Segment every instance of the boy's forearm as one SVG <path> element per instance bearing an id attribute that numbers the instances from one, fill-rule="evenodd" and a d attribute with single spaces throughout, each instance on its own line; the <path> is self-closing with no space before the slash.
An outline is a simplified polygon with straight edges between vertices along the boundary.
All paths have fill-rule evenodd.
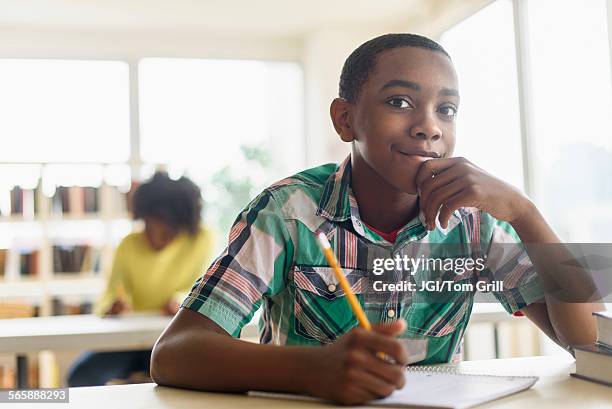
<path id="1" fill-rule="evenodd" d="M 312 349 L 307 347 L 285 347 L 250 343 L 212 332 L 199 329 L 190 329 L 169 337 L 162 337 L 154 348 L 151 367 L 151 375 L 158 384 L 211 391 L 242 392 L 250 390 L 280 391 L 296 393 L 303 393 L 311 381 L 307 375 Z"/>
<path id="2" fill-rule="evenodd" d="M 523 243 L 561 243 L 560 239 L 548 224 L 533 202 L 527 200 L 524 205 L 523 215 L 516 220 L 512 221 L 511 223 Z"/>
<path id="3" fill-rule="evenodd" d="M 586 302 L 595 289 L 588 274 L 579 268 L 569 269 L 564 272 L 554 266 L 562 266 L 562 262 L 568 260 L 573 257 L 562 243 L 560 239 L 548 224 L 535 205 L 528 203 L 525 216 L 513 222 L 512 225 L 523 243 L 526 243 L 527 250 L 536 270 L 539 274 L 545 289 L 558 287 L 560 282 L 565 295 L 561 297 L 552 296 L 545 290 L 546 308 L 549 319 L 560 343 L 567 346 L 592 343 L 596 336 L 595 323 L 591 312 L 603 310 L 602 304 Z M 568 294 L 571 290 L 575 294 Z"/>

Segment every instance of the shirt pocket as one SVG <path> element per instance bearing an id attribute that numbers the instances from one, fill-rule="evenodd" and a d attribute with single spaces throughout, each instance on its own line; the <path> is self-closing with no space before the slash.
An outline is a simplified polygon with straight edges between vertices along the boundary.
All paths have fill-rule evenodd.
<path id="1" fill-rule="evenodd" d="M 359 323 L 345 298 L 344 291 L 338 282 L 332 268 L 328 267 L 302 266 L 295 266 L 293 272 L 294 300 L 293 304 L 294 322 L 294 332 L 307 341 L 325 344 L 333 342 Z M 360 298 L 367 288 L 367 277 L 365 272 L 361 270 L 342 268 L 353 292 Z"/>
<path id="2" fill-rule="evenodd" d="M 415 292 L 410 305 L 404 315 L 407 325 L 406 336 L 445 338 L 457 330 L 463 330 L 469 318 L 473 302 L 473 291 L 469 290 L 463 291 L 457 291 L 450 288 L 442 287 L 442 289 L 422 289 Z M 469 286 L 474 284 L 471 279 L 453 281 L 450 285 Z"/>

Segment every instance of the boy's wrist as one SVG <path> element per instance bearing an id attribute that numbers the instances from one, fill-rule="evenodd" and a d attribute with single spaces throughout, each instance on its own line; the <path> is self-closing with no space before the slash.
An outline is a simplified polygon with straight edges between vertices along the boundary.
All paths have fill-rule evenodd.
<path id="1" fill-rule="evenodd" d="M 286 380 L 291 384 L 287 385 L 287 389 L 295 389 L 294 392 L 299 393 L 304 393 L 312 395 L 313 391 L 316 387 L 317 374 L 321 375 L 317 367 L 318 356 L 317 352 L 321 352 L 319 347 L 297 347 L 293 348 L 294 357 L 293 361 L 295 365 L 294 372 L 294 377 Z"/>
<path id="2" fill-rule="evenodd" d="M 517 212 L 517 216 L 512 220 L 510 222 L 511 225 L 516 229 L 516 228 L 531 222 L 540 216 L 539 211 L 533 202 L 525 196 L 518 206 L 520 210 Z"/>

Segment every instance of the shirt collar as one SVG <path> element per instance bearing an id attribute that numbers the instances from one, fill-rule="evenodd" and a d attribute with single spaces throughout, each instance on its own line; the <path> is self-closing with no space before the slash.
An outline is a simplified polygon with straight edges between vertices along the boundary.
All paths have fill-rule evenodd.
<path id="1" fill-rule="evenodd" d="M 351 219 L 354 228 L 361 236 L 366 236 L 363 224 L 360 219 L 357 202 L 353 194 L 350 186 L 351 178 L 351 157 L 349 155 L 328 178 L 324 186 L 322 195 L 317 208 L 317 215 L 322 216 L 331 221 L 340 222 Z M 419 240 L 428 234 L 425 225 L 423 216 L 419 212 L 419 216 L 408 222 L 398 233 L 397 242 L 403 241 L 408 237 Z M 437 224 L 437 230 L 445 236 L 461 221 L 461 216 L 459 211 L 455 210 L 452 214 L 449 220 L 448 227 L 443 229 Z"/>
<path id="2" fill-rule="evenodd" d="M 351 216 L 349 195 L 351 172 L 350 154 L 338 167 L 335 172 L 330 175 L 325 183 L 322 195 L 318 205 L 317 214 L 330 220 L 338 222 L 347 220 Z"/>

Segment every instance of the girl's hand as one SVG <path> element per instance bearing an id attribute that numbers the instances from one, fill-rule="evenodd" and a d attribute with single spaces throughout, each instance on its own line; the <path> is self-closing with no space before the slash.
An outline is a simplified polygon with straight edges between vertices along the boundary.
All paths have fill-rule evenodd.
<path id="1" fill-rule="evenodd" d="M 107 311 L 105 315 L 106 316 L 112 316 L 121 314 L 127 312 L 131 311 L 131 307 L 130 306 L 127 302 L 120 298 L 115 300 L 111 306 Z"/>
<path id="2" fill-rule="evenodd" d="M 428 229 L 432 231 L 435 227 L 435 220 L 439 210 L 439 223 L 445 229 L 452 212 L 462 207 L 474 207 L 487 212 L 497 219 L 511 223 L 521 218 L 529 209 L 531 202 L 521 191 L 509 184 L 489 174 L 462 157 L 427 160 L 421 165 L 416 177 L 416 183 L 420 198 L 419 199 L 420 208 L 424 215 Z"/>
<path id="3" fill-rule="evenodd" d="M 166 315 L 173 316 L 177 313 L 180 308 L 180 304 L 175 300 L 173 299 L 169 299 L 162 309 L 162 313 Z"/>
<path id="4" fill-rule="evenodd" d="M 405 381 L 404 377 L 405 367 L 408 361 L 408 355 L 401 343 L 395 338 L 405 330 L 405 323 L 402 319 L 391 323 L 372 325 L 372 331 L 357 327 L 341 337 L 334 343 L 321 348 L 312 348 L 312 357 L 310 361 L 307 385 L 307 392 L 313 395 L 339 403 L 347 405 L 359 404 L 387 396 L 397 389 L 403 387 Z M 377 356 L 378 352 L 382 352 L 395 361 L 383 360 Z"/>

